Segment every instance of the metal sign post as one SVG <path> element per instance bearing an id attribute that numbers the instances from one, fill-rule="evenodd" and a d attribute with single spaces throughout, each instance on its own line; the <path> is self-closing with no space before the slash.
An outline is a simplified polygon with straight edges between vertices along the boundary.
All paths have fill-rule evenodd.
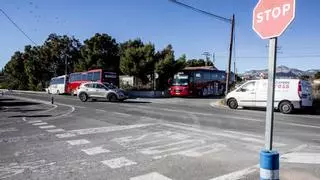
<path id="1" fill-rule="evenodd" d="M 275 79 L 277 52 L 277 37 L 275 38 L 271 38 L 269 41 L 269 49 L 268 70 L 268 84 L 267 109 L 266 116 L 265 137 L 265 150 L 268 151 L 272 151 L 273 133 L 274 110 L 274 104 L 275 84 Z"/>

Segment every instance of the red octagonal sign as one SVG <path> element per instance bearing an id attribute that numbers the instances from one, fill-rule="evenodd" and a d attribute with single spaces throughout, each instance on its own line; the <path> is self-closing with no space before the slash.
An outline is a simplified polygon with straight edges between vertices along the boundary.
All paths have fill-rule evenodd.
<path id="1" fill-rule="evenodd" d="M 295 17 L 295 0 L 259 0 L 258 4 L 256 6 L 253 11 L 253 25 L 252 25 L 254 30 L 262 39 L 266 39 L 280 36 L 286 29 L 293 20 Z"/>

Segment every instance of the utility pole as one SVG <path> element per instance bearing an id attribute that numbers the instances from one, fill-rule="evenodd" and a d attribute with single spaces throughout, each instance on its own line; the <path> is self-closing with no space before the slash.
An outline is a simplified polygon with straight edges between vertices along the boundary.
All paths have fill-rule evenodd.
<path id="1" fill-rule="evenodd" d="M 234 31 L 235 21 L 235 15 L 233 14 L 231 21 L 231 37 L 230 35 L 231 40 L 230 41 L 229 52 L 228 67 L 226 79 L 226 88 L 225 95 L 227 95 L 229 91 L 229 85 L 230 81 L 231 69 L 232 53 L 233 47 Z"/>
<path id="2" fill-rule="evenodd" d="M 203 14 L 214 18 L 231 24 L 231 31 L 230 44 L 229 53 L 228 66 L 226 80 L 226 89 L 225 93 L 226 95 L 229 91 L 229 86 L 231 69 L 231 65 L 233 46 L 234 35 L 235 23 L 235 15 L 233 14 L 232 18 L 227 18 L 202 10 L 191 6 L 183 3 L 176 0 L 169 0 L 169 1 L 181 6 Z"/>

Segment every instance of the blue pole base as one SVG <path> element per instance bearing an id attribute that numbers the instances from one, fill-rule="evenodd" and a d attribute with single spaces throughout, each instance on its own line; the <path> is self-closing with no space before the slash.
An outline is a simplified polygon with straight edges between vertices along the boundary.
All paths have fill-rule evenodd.
<path id="1" fill-rule="evenodd" d="M 260 180 L 279 180 L 279 153 L 275 151 L 268 151 L 262 150 L 260 153 Z"/>

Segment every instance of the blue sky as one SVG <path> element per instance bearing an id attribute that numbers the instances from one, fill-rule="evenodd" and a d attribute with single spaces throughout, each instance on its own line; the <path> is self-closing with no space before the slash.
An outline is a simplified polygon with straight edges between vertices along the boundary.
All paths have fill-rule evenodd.
<path id="1" fill-rule="evenodd" d="M 188 58 L 203 58 L 202 52 L 215 53 L 216 66 L 220 69 L 226 69 L 227 62 L 230 28 L 229 24 L 178 6 L 166 0 L 77 0 L 55 0 L 51 1 L 35 0 L 1 0 L 0 7 L 38 44 L 42 44 L 50 33 L 73 35 L 82 41 L 92 36 L 96 32 L 109 34 L 121 42 L 139 37 L 144 41 L 154 43 L 157 49 L 162 49 L 168 44 L 172 44 L 177 58 L 182 54 L 186 54 Z M 296 19 L 279 40 L 280 51 L 277 65 L 283 65 L 304 70 L 315 68 L 320 69 L 320 19 L 320 0 L 297 0 Z M 233 12 L 236 16 L 236 41 L 235 52 L 238 71 L 242 72 L 252 69 L 262 69 L 267 68 L 267 40 L 261 40 L 252 29 L 252 11 L 258 0 L 180 0 L 183 2 L 225 17 L 231 17 Z M 24 46 L 31 43 L 0 13 L 0 67 L 4 66 L 14 52 L 18 50 L 23 50 Z"/>

